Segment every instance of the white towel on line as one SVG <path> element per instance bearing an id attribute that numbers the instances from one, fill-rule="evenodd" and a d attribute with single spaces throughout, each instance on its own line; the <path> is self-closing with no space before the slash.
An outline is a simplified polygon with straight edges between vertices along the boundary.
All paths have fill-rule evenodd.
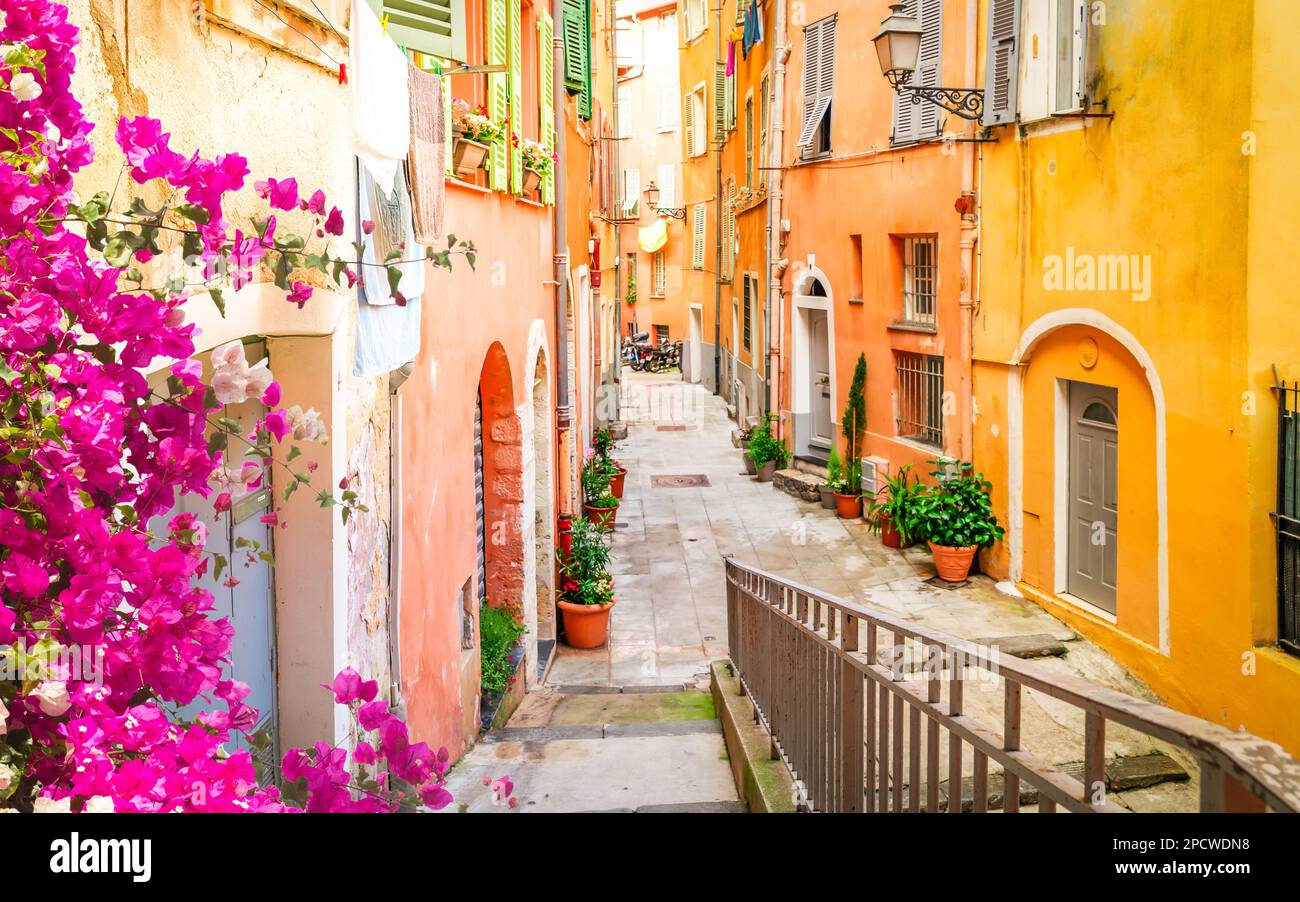
<path id="1" fill-rule="evenodd" d="M 354 151 L 377 182 L 387 191 L 391 191 L 398 168 L 406 158 L 410 144 L 410 114 L 407 58 L 384 33 L 381 24 L 366 0 L 352 0 L 351 37 L 349 49 L 349 83 L 351 91 L 353 143 Z"/>

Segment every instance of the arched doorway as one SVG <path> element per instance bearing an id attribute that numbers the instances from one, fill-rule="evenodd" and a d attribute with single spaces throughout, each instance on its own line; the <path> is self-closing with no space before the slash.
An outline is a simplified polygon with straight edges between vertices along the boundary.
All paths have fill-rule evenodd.
<path id="1" fill-rule="evenodd" d="M 485 604 L 509 609 L 520 622 L 524 622 L 525 556 L 523 546 L 522 511 L 524 496 L 521 423 L 515 408 L 512 372 L 505 351 L 499 343 L 493 343 L 486 355 L 479 378 L 475 451 L 476 530 L 482 529 L 482 566 L 478 580 L 477 597 Z"/>
<path id="2" fill-rule="evenodd" d="M 530 425 L 525 450 L 526 468 L 531 467 L 532 528 L 531 567 L 534 572 L 532 582 L 525 594 L 525 622 L 529 630 L 525 638 L 527 649 L 527 670 L 526 685 L 531 687 L 538 680 L 539 641 L 544 649 L 550 648 L 556 635 L 554 596 L 555 560 L 553 464 L 552 440 L 553 426 L 550 367 L 544 350 L 538 348 L 533 369 Z"/>
<path id="3" fill-rule="evenodd" d="M 814 265 L 809 265 L 796 277 L 792 297 L 792 322 L 794 357 L 792 364 L 792 404 L 794 416 L 794 445 L 796 454 L 824 460 L 836 440 L 836 389 L 833 298 L 826 275 Z"/>

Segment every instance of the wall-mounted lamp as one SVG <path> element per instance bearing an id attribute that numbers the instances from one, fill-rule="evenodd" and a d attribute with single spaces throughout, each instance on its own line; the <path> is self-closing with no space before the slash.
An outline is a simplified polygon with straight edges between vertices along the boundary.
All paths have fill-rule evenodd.
<path id="1" fill-rule="evenodd" d="M 897 2 L 890 5 L 891 13 L 882 23 L 879 31 L 873 39 L 883 74 L 898 94 L 910 98 L 913 105 L 928 101 L 962 118 L 969 120 L 981 120 L 983 113 L 984 92 L 979 89 L 917 86 L 909 84 L 918 64 L 923 30 L 917 18 L 905 14 L 905 4 Z"/>
<path id="2" fill-rule="evenodd" d="M 656 209 L 657 215 L 676 219 L 685 220 L 686 216 L 686 208 L 659 207 L 660 190 L 652 179 L 643 192 L 649 207 Z"/>

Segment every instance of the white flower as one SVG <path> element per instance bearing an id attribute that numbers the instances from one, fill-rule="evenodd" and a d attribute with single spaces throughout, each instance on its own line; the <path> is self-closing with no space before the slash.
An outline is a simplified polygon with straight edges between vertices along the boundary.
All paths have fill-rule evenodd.
<path id="1" fill-rule="evenodd" d="M 325 427 L 319 413 L 313 407 L 303 411 L 299 405 L 294 405 L 286 411 L 295 441 L 316 441 L 325 442 L 327 437 Z"/>
<path id="2" fill-rule="evenodd" d="M 247 362 L 242 342 L 237 339 L 215 348 L 211 354 L 211 363 L 215 370 L 227 367 L 247 368 Z"/>
<path id="3" fill-rule="evenodd" d="M 70 796 L 60 800 L 54 800 L 44 797 L 36 798 L 33 809 L 34 813 L 70 813 L 71 798 Z"/>
<path id="4" fill-rule="evenodd" d="M 0 762 L 0 793 L 7 791 L 12 784 L 14 773 L 10 767 Z"/>
<path id="5" fill-rule="evenodd" d="M 41 710 L 48 716 L 57 717 L 65 714 L 71 704 L 70 698 L 65 683 L 61 681 L 44 681 L 30 694 L 38 699 Z"/>
<path id="6" fill-rule="evenodd" d="M 107 796 L 94 796 L 88 799 L 83 809 L 83 813 L 114 813 L 115 809 L 113 799 Z"/>
<path id="7" fill-rule="evenodd" d="M 259 399 L 265 394 L 267 389 L 274 380 L 273 374 L 267 366 L 267 362 L 265 357 L 252 367 L 246 370 L 246 400 Z"/>
<path id="8" fill-rule="evenodd" d="M 41 96 L 42 89 L 30 72 L 21 71 L 12 76 L 9 83 L 9 89 L 16 99 L 20 101 L 32 101 Z"/>
<path id="9" fill-rule="evenodd" d="M 246 399 L 247 387 L 247 379 L 243 376 L 243 371 L 233 368 L 223 368 L 217 370 L 213 375 L 211 385 L 214 391 L 218 403 L 222 405 L 235 404 L 242 402 Z"/>
<path id="10" fill-rule="evenodd" d="M 252 367 L 248 365 L 242 341 L 236 340 L 220 346 L 211 353 L 211 360 L 214 370 L 211 384 L 218 402 L 223 405 L 240 403 L 244 401 L 260 398 L 275 378 L 267 366 L 265 358 Z"/>

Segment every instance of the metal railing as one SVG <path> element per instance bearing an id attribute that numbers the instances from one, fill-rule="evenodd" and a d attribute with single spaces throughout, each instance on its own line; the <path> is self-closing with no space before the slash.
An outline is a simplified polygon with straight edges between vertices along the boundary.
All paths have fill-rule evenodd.
<path id="1" fill-rule="evenodd" d="M 954 812 L 963 811 L 963 744 L 971 750 L 971 811 L 990 808 L 990 762 L 1001 768 L 1001 805 L 1007 813 L 1019 811 L 1021 804 L 1037 804 L 1039 811 L 1125 812 L 1105 794 L 1106 724 L 1117 724 L 1189 752 L 1198 760 L 1201 811 L 1300 811 L 1300 762 L 1272 742 L 1050 670 L 1040 663 L 998 655 L 995 650 L 819 592 L 725 557 L 729 650 L 736 675 L 772 739 L 772 752 L 786 761 L 810 810 L 843 812 L 940 811 L 941 734 L 946 734 L 946 776 Z M 1021 702 L 1028 689 L 1076 707 L 1084 716 L 1082 778 L 1044 760 L 1022 745 Z M 997 682 L 1002 693 L 1002 732 L 963 712 L 963 687 L 973 680 Z"/>

